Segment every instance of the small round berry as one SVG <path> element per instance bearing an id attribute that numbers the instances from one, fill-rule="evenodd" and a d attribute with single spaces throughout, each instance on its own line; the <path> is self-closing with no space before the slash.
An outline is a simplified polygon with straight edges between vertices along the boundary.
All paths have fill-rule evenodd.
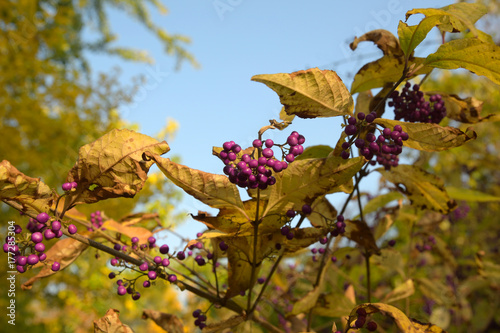
<path id="1" fill-rule="evenodd" d="M 271 148 L 274 144 L 273 140 L 272 139 L 269 139 L 265 140 L 265 145 L 267 148 Z"/>
<path id="2" fill-rule="evenodd" d="M 257 279 L 257 281 L 259 284 L 263 284 L 265 282 L 265 278 L 261 277 Z"/>
<path id="3" fill-rule="evenodd" d="M 396 243 L 396 240 L 392 239 L 393 240 L 389 240 L 388 243 L 389 246 L 394 247 Z"/>
<path id="4" fill-rule="evenodd" d="M 148 264 L 147 262 L 143 262 L 139 267 L 139 268 L 141 271 L 145 271 L 148 270 Z"/>
<path id="5" fill-rule="evenodd" d="M 155 256 L 153 260 L 156 264 L 160 264 L 162 262 L 162 258 L 159 256 Z"/>
<path id="6" fill-rule="evenodd" d="M 359 316 L 357 320 L 355 322 L 355 327 L 358 328 L 362 328 L 364 325 L 366 321 L 366 317 L 364 316 Z"/>
<path id="7" fill-rule="evenodd" d="M 337 260 L 336 256 L 332 256 L 331 259 L 332 263 L 336 263 L 337 261 Z"/>
<path id="8" fill-rule="evenodd" d="M 127 288 L 126 288 L 123 286 L 119 286 L 117 290 L 118 295 L 122 296 L 126 294 L 127 292 Z"/>
<path id="9" fill-rule="evenodd" d="M 77 231 L 77 227 L 75 225 L 71 224 L 68 227 L 68 232 L 71 234 L 75 234 Z M 60 229 L 59 231 L 61 231 Z"/>
<path id="10" fill-rule="evenodd" d="M 229 248 L 228 244 L 227 244 L 223 241 L 222 240 L 219 244 L 219 247 L 221 251 L 225 251 Z"/>
<path id="11" fill-rule="evenodd" d="M 255 139 L 252 144 L 254 148 L 258 148 L 262 147 L 262 141 L 258 139 Z"/>
<path id="12" fill-rule="evenodd" d="M 287 142 L 290 146 L 294 146 L 298 144 L 298 137 L 294 136 L 290 136 L 287 138 Z"/>
<path id="13" fill-rule="evenodd" d="M 78 184 L 76 183 L 78 182 L 71 182 L 71 185 L 72 189 L 76 189 Z"/>
<path id="14" fill-rule="evenodd" d="M 47 257 L 46 253 L 42 253 L 38 255 L 39 259 L 39 261 L 44 261 Z"/>
<path id="15" fill-rule="evenodd" d="M 371 321 L 369 322 L 368 322 L 366 327 L 368 331 L 372 331 L 372 332 L 376 330 L 377 329 L 377 325 L 376 322 L 372 321 Z"/>
<path id="16" fill-rule="evenodd" d="M 151 282 L 147 280 L 143 282 L 143 287 L 145 288 L 149 288 L 151 286 Z"/>
<path id="17" fill-rule="evenodd" d="M 366 115 L 365 119 L 367 123 L 371 123 L 375 120 L 376 116 L 376 114 L 374 114 L 373 112 L 371 113 L 367 115 Z"/>
<path id="18" fill-rule="evenodd" d="M 113 250 L 120 251 L 121 249 L 121 245 L 117 243 L 115 243 L 113 248 L 115 249 Z"/>
<path id="19" fill-rule="evenodd" d="M 53 231 L 55 232 L 61 229 L 61 222 L 59 221 L 53 221 L 51 225 L 52 232 Z"/>
<path id="20" fill-rule="evenodd" d="M 357 129 L 355 125 L 347 125 L 344 130 L 347 135 L 349 136 L 353 135 L 357 133 Z"/>
<path id="21" fill-rule="evenodd" d="M 161 262 L 161 265 L 165 267 L 169 266 L 170 264 L 170 262 L 168 258 L 164 258 Z"/>
<path id="22" fill-rule="evenodd" d="M 132 243 L 138 243 L 139 242 L 139 238 L 137 237 L 132 237 L 131 240 Z"/>
<path id="23" fill-rule="evenodd" d="M 227 141 L 229 142 L 224 142 L 223 144 L 223 148 L 228 151 L 232 149 L 235 144 L 234 141 Z"/>
<path id="24" fill-rule="evenodd" d="M 366 316 L 367 314 L 365 309 L 363 308 L 358 308 L 356 311 L 356 312 L 358 315 L 359 316 Z"/>
<path id="25" fill-rule="evenodd" d="M 232 147 L 232 151 L 237 154 L 238 153 L 242 150 L 241 146 L 240 146 L 236 144 Z"/>
<path id="26" fill-rule="evenodd" d="M 132 298 L 134 301 L 139 299 L 141 296 L 142 295 L 138 292 L 136 292 L 132 297 Z"/>
<path id="27" fill-rule="evenodd" d="M 31 240 L 35 243 L 41 243 L 43 240 L 43 236 L 41 232 L 36 232 L 31 235 Z"/>
<path id="28" fill-rule="evenodd" d="M 360 112 L 357 114 L 357 118 L 360 120 L 364 120 L 366 115 L 364 114 L 366 113 Z"/>
<path id="29" fill-rule="evenodd" d="M 174 274 L 172 274 L 168 276 L 168 281 L 172 282 L 176 282 L 177 280 L 177 276 Z"/>
<path id="30" fill-rule="evenodd" d="M 39 261 L 39 257 L 35 254 L 30 254 L 27 258 L 27 264 L 32 265 L 34 265 L 38 263 Z"/>
<path id="31" fill-rule="evenodd" d="M 194 318 L 198 318 L 199 317 L 201 313 L 201 309 L 195 309 L 197 310 L 193 311 L 192 315 Z"/>
<path id="32" fill-rule="evenodd" d="M 148 278 L 151 280 L 155 280 L 157 278 L 157 274 L 156 271 L 149 271 L 148 274 Z"/>
<path id="33" fill-rule="evenodd" d="M 350 156 L 349 152 L 348 152 L 344 150 L 341 152 L 341 157 L 344 159 L 348 159 Z"/>
<path id="34" fill-rule="evenodd" d="M 48 214 L 44 212 L 39 214 L 38 213 L 36 220 L 37 218 L 38 222 L 45 224 L 47 222 L 48 222 L 50 218 Z"/>
<path id="35" fill-rule="evenodd" d="M 180 252 L 178 252 L 177 255 L 177 259 L 180 260 L 184 260 L 186 257 L 185 253 L 182 251 Z"/>
<path id="36" fill-rule="evenodd" d="M 62 184 L 62 186 L 61 186 L 63 191 L 67 191 L 66 192 L 71 190 L 72 188 L 72 184 L 69 182 Z"/>
<path id="37" fill-rule="evenodd" d="M 290 228 L 287 226 L 283 226 L 280 231 L 283 236 L 285 236 L 290 232 Z"/>
<path id="38" fill-rule="evenodd" d="M 46 251 L 45 250 L 45 245 L 42 243 L 37 243 L 35 246 L 35 251 L 40 252 Z"/>
<path id="39" fill-rule="evenodd" d="M 25 256 L 19 256 L 16 260 L 17 265 L 25 266 L 27 263 L 27 257 Z"/>
<path id="40" fill-rule="evenodd" d="M 292 154 L 287 154 L 285 158 L 285 160 L 289 163 L 293 162 L 295 158 L 296 157 Z"/>
<path id="41" fill-rule="evenodd" d="M 166 244 L 165 244 L 161 246 L 159 250 L 161 254 L 167 254 L 169 251 L 169 246 Z"/>
<path id="42" fill-rule="evenodd" d="M 356 122 L 356 118 L 352 117 L 351 116 L 348 120 L 348 124 L 351 125 L 356 125 L 357 121 Z"/>
<path id="43" fill-rule="evenodd" d="M 119 261 L 118 260 L 117 258 L 113 258 L 110 260 L 110 264 L 113 266 L 117 266 Z"/>
<path id="44" fill-rule="evenodd" d="M 109 279 L 114 279 L 116 277 L 116 273 L 112 272 L 111 271 L 108 275 Z"/>
<path id="45" fill-rule="evenodd" d="M 51 270 L 52 268 L 52 271 L 59 271 L 60 267 L 60 263 L 56 261 L 52 264 Z"/>
<path id="46" fill-rule="evenodd" d="M 148 238 L 148 243 L 151 245 L 155 244 L 156 240 L 156 238 L 151 236 L 151 237 Z"/>
<path id="47" fill-rule="evenodd" d="M 312 213 L 312 209 L 310 205 L 304 204 L 302 207 L 302 213 L 306 215 L 308 215 Z"/>
<path id="48" fill-rule="evenodd" d="M 305 137 L 303 135 L 299 135 L 298 138 L 298 144 L 301 145 L 305 142 Z"/>
<path id="49" fill-rule="evenodd" d="M 286 237 L 288 240 L 292 240 L 294 237 L 294 233 L 290 231 L 286 236 Z"/>
<path id="50" fill-rule="evenodd" d="M 294 210 L 291 209 L 287 211 L 286 214 L 287 217 L 291 218 L 295 217 L 296 213 Z"/>
<path id="51" fill-rule="evenodd" d="M 271 158 L 274 154 L 273 150 L 269 148 L 265 148 L 264 150 L 263 148 L 262 155 L 266 158 Z"/>

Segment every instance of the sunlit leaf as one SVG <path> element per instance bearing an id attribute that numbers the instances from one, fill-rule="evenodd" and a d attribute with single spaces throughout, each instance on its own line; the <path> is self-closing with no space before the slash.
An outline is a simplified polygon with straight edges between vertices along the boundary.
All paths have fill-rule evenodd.
<path id="1" fill-rule="evenodd" d="M 127 129 L 120 130 L 115 129 L 95 141 L 80 148 L 78 161 L 70 171 L 67 178 L 68 182 L 77 182 L 78 186 L 75 192 L 70 193 L 69 198 L 79 203 L 92 203 L 109 198 L 122 197 L 134 197 L 142 188 L 147 178 L 147 173 L 153 162 L 149 161 L 144 161 L 142 157 L 144 153 L 160 155 L 170 151 L 167 142 L 160 142 L 153 138 Z M 65 202 L 72 202 L 68 198 Z"/>
<path id="2" fill-rule="evenodd" d="M 404 184 L 404 189 L 400 187 L 400 189 L 408 198 L 413 205 L 422 209 L 427 209 L 446 214 L 452 211 L 457 205 L 455 201 L 450 198 L 445 189 L 443 181 L 438 177 L 425 171 L 417 166 L 409 165 L 400 165 L 387 171 L 381 168 L 377 169 L 385 179 L 396 185 Z"/>
<path id="3" fill-rule="evenodd" d="M 19 171 L 6 160 L 3 160 L 0 164 L 0 200 L 8 202 L 11 201 L 20 204 L 23 208 L 24 212 L 36 215 L 41 212 L 48 212 L 54 202 L 55 202 L 56 196 L 51 189 L 38 178 L 32 178 L 25 175 Z"/>
<path id="4" fill-rule="evenodd" d="M 252 274 L 253 246 L 250 245 L 246 237 L 235 237 L 237 238 L 232 238 L 227 251 L 228 263 L 228 289 L 224 298 L 231 298 L 249 289 L 252 284 L 256 281 L 252 281 Z M 260 262 L 255 271 L 254 280 L 256 280 L 258 272 L 260 269 Z"/>
<path id="5" fill-rule="evenodd" d="M 284 171 L 276 175 L 277 183 L 273 186 L 268 200 L 268 204 L 263 214 L 265 216 L 270 212 L 282 212 L 293 207 L 302 207 L 303 204 L 312 204 L 317 197 L 336 192 L 340 186 L 349 182 L 365 163 L 364 159 L 360 157 L 346 160 L 331 155 L 327 158 L 300 160 L 293 163 Z"/>
<path id="6" fill-rule="evenodd" d="M 392 319 L 401 332 L 410 333 L 446 333 L 445 331 L 435 325 L 421 323 L 412 319 L 409 319 L 402 311 L 395 307 L 384 303 L 365 303 L 357 306 L 351 311 L 348 322 L 349 327 L 352 327 L 358 316 L 356 312 L 359 308 L 365 309 L 366 313 L 369 314 L 379 313 Z"/>
<path id="7" fill-rule="evenodd" d="M 468 3 L 462 2 L 435 9 L 436 8 L 425 8 L 409 10 L 406 14 L 406 21 L 412 14 L 424 14 L 428 18 L 437 16 L 439 19 L 437 26 L 441 31 L 452 32 L 462 32 L 468 29 L 472 31 L 477 37 L 477 30 L 473 24 L 488 12 L 487 7 L 479 3 Z"/>
<path id="8" fill-rule="evenodd" d="M 392 191 L 391 192 L 384 194 L 379 195 L 370 200 L 363 208 L 363 213 L 364 215 L 369 214 L 376 211 L 381 208 L 386 206 L 388 204 L 393 201 L 402 199 L 404 197 L 403 196 L 400 192 Z"/>
<path id="9" fill-rule="evenodd" d="M 303 71 L 299 71 L 288 74 L 284 73 L 256 75 L 252 77 L 252 80 L 263 83 L 275 91 L 280 96 L 280 102 L 285 106 L 285 112 L 289 115 L 293 114 L 303 118 L 328 117 L 344 115 L 350 114 L 353 109 L 353 100 L 347 89 L 342 81 L 334 71 L 328 70 L 321 70 L 317 68 L 313 68 Z"/>
<path id="10" fill-rule="evenodd" d="M 311 207 L 314 213 L 310 214 L 307 218 L 314 227 L 327 227 L 327 219 L 331 221 L 335 221 L 338 213 L 334 206 L 330 202 L 327 198 L 323 196 L 314 201 Z"/>
<path id="11" fill-rule="evenodd" d="M 449 186 L 446 189 L 450 197 L 456 200 L 459 200 L 471 202 L 495 202 L 500 201 L 500 197 L 491 195 L 486 193 L 469 189 L 453 187 Z"/>
<path id="12" fill-rule="evenodd" d="M 71 238 L 66 238 L 58 241 L 46 252 L 47 258 L 45 262 L 40 262 L 34 267 L 43 267 L 38 273 L 38 274 L 22 284 L 22 289 L 31 289 L 34 283 L 42 278 L 48 277 L 61 271 L 72 263 L 87 249 L 88 245 Z M 57 272 L 52 271 L 51 266 L 54 261 L 57 261 L 60 265 L 60 270 Z"/>
<path id="13" fill-rule="evenodd" d="M 426 37 L 429 31 L 436 26 L 437 23 L 440 22 L 441 16 L 433 16 L 427 17 L 420 21 L 418 25 L 410 26 L 403 22 L 401 20 L 398 27 L 398 34 L 401 47 L 407 58 L 410 56 L 415 49 Z"/>
<path id="14" fill-rule="evenodd" d="M 326 158 L 333 150 L 333 148 L 327 145 L 317 145 L 313 146 L 310 146 L 304 149 L 303 153 L 296 158 L 295 161 L 300 160 L 314 158 Z"/>
<path id="15" fill-rule="evenodd" d="M 428 123 L 412 123 L 400 121 L 381 118 L 378 118 L 373 122 L 392 129 L 396 125 L 400 125 L 403 131 L 408 133 L 409 137 L 408 141 L 404 141 L 404 145 L 416 149 L 426 151 L 440 151 L 449 149 L 460 146 L 471 140 L 476 139 L 477 135 L 473 130 L 468 130 L 464 133 L 459 129 L 452 127 L 444 127 L 436 124 Z"/>
<path id="16" fill-rule="evenodd" d="M 159 326 L 169 333 L 184 333 L 184 326 L 181 320 L 177 316 L 154 310 L 148 309 L 142 311 L 142 319 L 151 319 Z"/>
<path id="17" fill-rule="evenodd" d="M 353 94 L 375 88 L 383 87 L 387 84 L 397 82 L 402 76 L 404 69 L 404 60 L 390 56 L 384 56 L 384 57 L 364 65 L 355 75 L 351 88 L 351 93 Z M 432 68 L 424 66 L 416 71 L 413 76 L 430 73 Z M 423 64 L 425 59 L 421 58 L 412 58 L 409 62 L 410 65 L 419 66 Z"/>
<path id="18" fill-rule="evenodd" d="M 372 111 L 370 107 L 371 102 L 373 98 L 373 95 L 370 90 L 365 91 L 361 92 L 357 95 L 356 101 L 355 110 L 355 116 L 356 116 L 361 112 L 367 114 L 368 114 Z"/>
<path id="19" fill-rule="evenodd" d="M 426 57 L 424 64 L 428 66 L 445 69 L 453 69 L 464 68 L 478 75 L 485 76 L 495 83 L 500 85 L 500 47 L 494 44 L 488 43 L 475 38 L 468 38 L 464 39 L 452 40 L 440 46 L 436 52 Z"/>
<path id="20" fill-rule="evenodd" d="M 238 210 L 244 214 L 244 208 L 238 190 L 234 184 L 230 183 L 228 177 L 221 175 L 208 173 L 185 166 L 174 162 L 167 158 L 162 158 L 158 156 L 150 156 L 155 161 L 162 172 L 176 185 L 180 187 L 187 193 L 204 203 L 214 208 L 230 208 Z"/>
<path id="21" fill-rule="evenodd" d="M 350 45 L 351 50 L 355 50 L 360 42 L 365 41 L 370 41 L 374 43 L 385 55 L 396 57 L 401 57 L 403 54 L 397 38 L 389 31 L 382 29 L 377 29 L 366 33 L 359 37 L 356 37 Z"/>
<path id="22" fill-rule="evenodd" d="M 375 240 L 377 240 L 381 238 L 392 226 L 394 222 L 393 216 L 388 214 L 383 217 L 384 218 L 379 219 L 378 223 L 375 228 L 374 235 Z"/>
<path id="23" fill-rule="evenodd" d="M 386 303 L 390 303 L 409 297 L 414 294 L 415 290 L 414 288 L 414 284 L 412 279 L 408 279 L 403 283 L 397 286 L 397 287 L 384 297 L 383 302 Z"/>
<path id="24" fill-rule="evenodd" d="M 119 311 L 114 309 L 109 309 L 104 316 L 94 321 L 94 333 L 133 333 L 133 330 L 129 326 L 122 323 L 119 318 Z"/>
<path id="25" fill-rule="evenodd" d="M 128 226 L 120 223 L 110 219 L 104 222 L 101 228 L 105 228 L 106 230 L 110 230 L 132 238 L 133 237 L 139 237 L 139 243 L 147 243 L 148 238 L 153 235 L 151 231 L 145 228 L 139 227 Z"/>

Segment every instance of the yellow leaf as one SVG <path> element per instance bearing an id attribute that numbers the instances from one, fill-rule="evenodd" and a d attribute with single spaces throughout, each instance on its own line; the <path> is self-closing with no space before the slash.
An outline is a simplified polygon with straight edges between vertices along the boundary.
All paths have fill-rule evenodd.
<path id="1" fill-rule="evenodd" d="M 122 323 L 119 318 L 119 311 L 114 309 L 109 309 L 106 314 L 106 315 L 94 321 L 94 333 L 133 333 L 133 330 L 129 326 Z"/>
<path id="2" fill-rule="evenodd" d="M 302 118 L 329 117 L 351 114 L 353 107 L 353 100 L 347 89 L 340 78 L 334 71 L 328 70 L 321 70 L 317 68 L 313 68 L 303 71 L 299 71 L 288 74 L 285 73 L 254 75 L 251 80 L 263 83 L 275 91 L 280 96 L 280 102 L 285 106 L 285 112 L 289 115 L 296 115 Z"/>

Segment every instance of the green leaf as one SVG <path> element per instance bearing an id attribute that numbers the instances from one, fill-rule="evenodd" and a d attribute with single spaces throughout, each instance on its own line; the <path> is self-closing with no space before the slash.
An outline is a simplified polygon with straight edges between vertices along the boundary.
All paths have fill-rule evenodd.
<path id="1" fill-rule="evenodd" d="M 321 295 L 318 297 L 316 305 L 313 309 L 314 314 L 327 317 L 341 317 L 348 316 L 350 312 L 349 310 L 355 305 L 351 300 L 341 293 L 336 292 L 332 292 L 325 295 Z"/>
<path id="2" fill-rule="evenodd" d="M 363 208 L 363 214 L 366 215 L 376 211 L 381 208 L 385 206 L 389 203 L 395 200 L 403 199 L 403 195 L 399 192 L 398 192 L 393 191 L 388 193 L 380 195 L 377 196 L 368 202 Z"/>
<path id="3" fill-rule="evenodd" d="M 388 171 L 381 168 L 375 170 L 381 173 L 384 178 L 397 186 L 408 198 L 413 206 L 423 209 L 427 209 L 439 212 L 443 214 L 447 214 L 453 210 L 456 206 L 456 202 L 449 197 L 444 187 L 443 181 L 438 177 L 425 171 L 417 166 L 409 165 L 400 165 Z M 401 183 L 406 188 L 401 188 Z"/>
<path id="4" fill-rule="evenodd" d="M 240 292 L 248 290 L 252 284 L 252 266 L 251 262 L 253 256 L 252 245 L 250 245 L 246 237 L 232 237 L 230 243 L 228 243 L 229 247 L 227 251 L 228 263 L 228 289 L 224 298 L 228 299 L 240 294 Z M 255 280 L 261 265 L 259 264 L 256 269 Z"/>
<path id="5" fill-rule="evenodd" d="M 143 154 L 161 155 L 169 151 L 169 146 L 165 141 L 160 142 L 153 138 L 127 129 L 115 129 L 95 141 L 80 148 L 78 161 L 68 174 L 67 181 L 78 183 L 76 191 L 70 193 L 65 202 L 70 203 L 94 203 L 101 200 L 118 197 L 134 197 L 142 188 L 147 178 L 147 173 L 153 162 L 143 160 Z"/>
<path id="6" fill-rule="evenodd" d="M 327 145 L 314 145 L 316 146 L 311 146 L 306 148 L 301 155 L 297 156 L 298 157 L 294 160 L 299 160 L 315 158 L 326 158 L 333 150 L 333 148 Z"/>
<path id="7" fill-rule="evenodd" d="M 237 210 L 246 216 L 245 210 L 238 191 L 235 185 L 231 183 L 227 177 L 223 175 L 213 174 L 194 169 L 188 167 L 174 162 L 167 158 L 163 158 L 158 156 L 150 156 L 156 163 L 162 172 L 176 185 L 182 188 L 185 192 L 204 203 L 214 208 L 223 209 L 223 208 Z"/>
<path id="8" fill-rule="evenodd" d="M 385 56 L 377 60 L 364 65 L 357 73 L 354 78 L 351 88 L 351 94 L 354 94 L 358 92 L 362 92 L 370 89 L 383 87 L 388 83 L 393 83 L 398 81 L 403 74 L 405 64 L 403 59 L 390 56 Z M 429 74 L 432 68 L 424 66 L 419 69 L 409 78 L 422 74 Z M 409 61 L 409 66 L 413 65 L 417 67 L 423 64 L 425 60 L 424 58 L 414 58 Z"/>
<path id="9" fill-rule="evenodd" d="M 384 303 L 367 303 L 356 306 L 351 312 L 347 323 L 349 327 L 353 327 L 355 321 L 357 320 L 358 316 L 356 312 L 359 308 L 365 309 L 366 313 L 369 314 L 379 313 L 392 319 L 398 328 L 400 332 L 411 333 L 446 333 L 445 331 L 435 325 L 421 323 L 415 320 L 408 318 L 402 311 L 395 307 Z"/>
<path id="10" fill-rule="evenodd" d="M 500 84 L 500 47 L 494 44 L 488 43 L 475 38 L 468 38 L 466 39 L 452 40 L 440 46 L 437 51 L 426 58 L 424 64 L 428 66 L 445 69 L 453 69 L 464 68 L 478 75 L 485 76 L 497 84 Z"/>
<path id="11" fill-rule="evenodd" d="M 403 299 L 407 298 L 414 294 L 415 290 L 414 288 L 414 284 L 412 279 L 408 279 L 403 283 L 397 286 L 397 287 L 384 297 L 383 302 L 386 303 L 390 303 Z"/>
<path id="12" fill-rule="evenodd" d="M 362 157 L 345 160 L 340 157 L 331 156 L 327 158 L 300 160 L 293 163 L 283 172 L 276 175 L 277 181 L 270 191 L 268 204 L 263 214 L 264 217 L 270 213 L 281 213 L 294 207 L 297 209 L 304 204 L 312 204 L 316 198 L 337 191 L 339 187 L 351 181 L 353 176 L 361 169 L 365 162 Z"/>
<path id="13" fill-rule="evenodd" d="M 287 73 L 255 75 L 251 80 L 263 83 L 275 91 L 280 96 L 280 102 L 284 105 L 286 114 L 293 115 L 303 118 L 328 117 L 352 114 L 353 106 L 353 101 L 352 97 L 342 81 L 334 71 L 328 70 L 319 70 L 317 67 L 303 71 L 299 71 L 288 74 Z"/>
<path id="14" fill-rule="evenodd" d="M 55 193 L 45 184 L 38 178 L 32 178 L 25 175 L 11 165 L 9 161 L 3 160 L 0 164 L 0 200 L 1 200 L 7 203 L 11 201 L 20 204 L 23 208 L 24 212 L 36 215 L 41 212 L 48 212 L 55 201 L 56 197 Z"/>
<path id="15" fill-rule="evenodd" d="M 326 282 L 325 275 L 328 270 L 332 260 L 327 260 L 325 265 L 322 268 L 320 275 L 319 284 L 315 287 L 303 297 L 301 299 L 294 303 L 292 311 L 286 315 L 297 315 L 306 312 L 315 307 L 319 297 L 323 289 Z"/>
<path id="16" fill-rule="evenodd" d="M 450 197 L 456 200 L 466 201 L 471 202 L 495 202 L 500 201 L 500 197 L 491 195 L 486 193 L 469 189 L 452 187 L 445 187 Z"/>
<path id="17" fill-rule="evenodd" d="M 468 130 L 467 132 L 463 132 L 459 129 L 451 127 L 443 127 L 439 125 L 430 123 L 412 123 L 381 118 L 378 118 L 373 122 L 392 129 L 396 125 L 400 125 L 403 131 L 408 133 L 409 137 L 408 141 L 404 141 L 404 145 L 416 149 L 426 151 L 440 151 L 449 149 L 460 146 L 471 140 L 476 139 L 477 135 L 473 130 Z"/>
<path id="18" fill-rule="evenodd" d="M 429 31 L 436 26 L 436 24 L 440 21 L 441 17 L 436 15 L 424 18 L 418 25 L 413 26 L 409 26 L 405 23 L 401 21 L 398 26 L 398 34 L 401 47 L 406 57 L 409 58 L 412 53 L 415 49 L 426 37 Z"/>

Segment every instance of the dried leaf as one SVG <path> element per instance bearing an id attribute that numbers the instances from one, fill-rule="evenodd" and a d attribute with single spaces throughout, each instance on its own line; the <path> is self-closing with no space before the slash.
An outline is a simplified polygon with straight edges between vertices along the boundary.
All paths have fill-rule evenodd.
<path id="1" fill-rule="evenodd" d="M 409 297 L 414 294 L 415 290 L 414 288 L 414 284 L 412 279 L 408 279 L 403 283 L 397 286 L 397 287 L 384 297 L 383 302 L 386 303 L 391 303 Z"/>
<path id="2" fill-rule="evenodd" d="M 480 114 L 483 107 L 483 101 L 478 100 L 474 97 L 470 97 L 463 99 L 458 96 L 453 94 L 449 94 L 439 93 L 442 97 L 445 103 L 446 111 L 446 116 L 451 119 L 459 121 L 463 123 L 477 123 L 487 121 L 500 121 L 500 114 L 490 114 L 482 118 Z"/>
<path id="3" fill-rule="evenodd" d="M 23 290 L 31 289 L 34 283 L 42 278 L 48 277 L 58 272 L 52 271 L 50 262 L 56 261 L 60 263 L 60 271 L 67 267 L 72 263 L 87 249 L 88 245 L 71 238 L 66 238 L 56 242 L 46 253 L 48 255 L 44 263 L 40 262 L 33 267 L 43 267 L 37 275 L 31 278 L 21 286 Z"/>
<path id="4" fill-rule="evenodd" d="M 355 242 L 362 247 L 371 253 L 380 254 L 380 250 L 376 243 L 372 232 L 366 223 L 366 222 L 358 220 L 346 220 L 345 234 L 343 235 L 347 238 Z"/>
<path id="5" fill-rule="evenodd" d="M 41 212 L 48 212 L 55 201 L 56 195 L 47 185 L 40 181 L 40 178 L 32 178 L 25 175 L 19 171 L 6 160 L 3 160 L 0 164 L 0 199 L 3 201 L 11 201 L 22 205 L 24 212 L 36 215 Z"/>
<path id="6" fill-rule="evenodd" d="M 350 45 L 351 50 L 355 50 L 360 42 L 365 41 L 371 41 L 386 55 L 397 57 L 404 56 L 400 46 L 397 38 L 389 31 L 382 29 L 378 29 L 366 33 L 360 37 L 356 37 Z"/>
<path id="7" fill-rule="evenodd" d="M 119 311 L 114 309 L 109 309 L 106 314 L 106 315 L 97 320 L 94 321 L 94 333 L 133 333 L 133 330 L 129 326 L 122 323 L 119 318 Z"/>
<path id="8" fill-rule="evenodd" d="M 212 324 L 207 325 L 203 330 L 204 333 L 212 333 L 219 332 L 224 329 L 229 328 L 233 328 L 240 324 L 246 320 L 245 316 L 241 315 L 235 315 L 225 320 Z"/>
<path id="9" fill-rule="evenodd" d="M 423 209 L 427 209 L 439 212 L 443 214 L 447 214 L 456 208 L 456 202 L 449 197 L 444 187 L 444 182 L 438 177 L 425 171 L 417 166 L 407 165 L 399 165 L 398 167 L 392 168 L 389 172 L 381 168 L 375 170 L 381 173 L 384 178 L 398 186 L 402 192 L 406 195 L 411 202 L 413 206 Z M 400 187 L 401 183 L 405 188 Z"/>
<path id="10" fill-rule="evenodd" d="M 350 114 L 353 109 L 353 100 L 343 82 L 335 72 L 330 70 L 321 70 L 317 68 L 314 68 L 303 71 L 299 71 L 288 74 L 287 73 L 255 75 L 251 80 L 263 83 L 272 89 L 279 95 L 281 104 L 285 106 L 285 112 L 289 115 L 296 115 L 302 118 L 331 117 Z"/>
<path id="11" fill-rule="evenodd" d="M 80 148 L 78 161 L 70 171 L 67 178 L 68 182 L 77 182 L 78 186 L 75 192 L 70 192 L 69 197 L 65 202 L 80 203 L 94 203 L 106 199 L 118 197 L 133 197 L 143 188 L 150 166 L 154 163 L 150 161 L 144 161 L 142 157 L 144 153 L 148 153 L 160 155 L 169 151 L 169 146 L 165 141 L 160 142 L 148 136 L 126 129 L 121 130 L 115 129 L 97 140 Z"/>
<path id="12" fill-rule="evenodd" d="M 154 310 L 147 309 L 142 312 L 142 319 L 151 319 L 159 326 L 169 333 L 184 333 L 184 327 L 182 322 L 177 316 Z"/>

